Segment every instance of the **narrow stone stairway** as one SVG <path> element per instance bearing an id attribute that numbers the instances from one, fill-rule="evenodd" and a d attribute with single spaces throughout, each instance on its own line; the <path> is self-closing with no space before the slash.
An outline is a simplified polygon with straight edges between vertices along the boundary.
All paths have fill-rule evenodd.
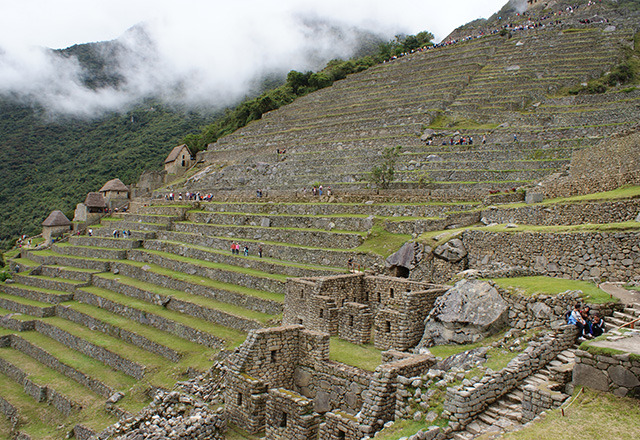
<path id="1" fill-rule="evenodd" d="M 571 379 L 571 373 L 575 364 L 575 346 L 562 352 L 544 368 L 526 378 L 520 385 L 495 402 L 490 406 L 473 421 L 467 425 L 463 431 L 456 432 L 451 435 L 450 440 L 471 440 L 483 434 L 493 434 L 497 436 L 514 430 L 526 423 L 534 417 L 531 413 L 530 406 L 526 404 L 527 387 L 545 388 L 551 390 L 553 407 L 557 407 L 570 396 L 564 392 L 565 386 Z"/>
<path id="2" fill-rule="evenodd" d="M 639 318 L 640 316 L 640 303 L 628 303 L 622 312 L 618 311 L 613 312 L 613 316 L 605 318 L 605 324 L 606 332 L 631 322 Z M 634 324 L 634 327 L 640 327 L 640 322 Z"/>

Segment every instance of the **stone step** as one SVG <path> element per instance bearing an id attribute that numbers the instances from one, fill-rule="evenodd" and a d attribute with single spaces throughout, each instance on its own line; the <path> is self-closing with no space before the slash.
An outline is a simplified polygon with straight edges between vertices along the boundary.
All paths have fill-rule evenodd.
<path id="1" fill-rule="evenodd" d="M 276 228 L 245 226 L 233 226 L 211 225 L 182 222 L 176 222 L 173 227 L 174 231 L 201 234 L 205 236 L 228 237 L 238 240 L 249 239 L 264 241 L 288 243 L 293 245 L 339 249 L 352 249 L 364 243 L 364 238 L 361 234 L 345 232 L 333 232 L 321 230 L 296 228 L 297 229 Z"/>
<path id="2" fill-rule="evenodd" d="M 114 264 L 114 272 L 126 276 L 149 283 L 213 299 L 218 301 L 235 305 L 246 309 L 273 315 L 282 314 L 284 295 L 254 289 L 246 288 L 236 285 L 213 280 L 205 277 L 167 269 L 158 265 L 128 261 Z"/>
<path id="3" fill-rule="evenodd" d="M 149 240 L 144 243 L 144 248 L 208 262 L 226 264 L 273 274 L 279 274 L 294 277 L 333 276 L 347 273 L 346 268 L 312 266 L 292 261 L 283 261 L 266 258 L 263 246 L 263 258 L 257 256 L 257 245 L 242 242 L 242 246 L 246 245 L 249 249 L 249 255 L 245 257 L 242 253 L 233 255 L 230 250 L 216 250 L 200 245 L 193 245 L 177 242 L 154 240 Z"/>
<path id="4" fill-rule="evenodd" d="M 612 324 L 617 327 L 619 327 L 627 323 L 629 321 L 618 318 L 612 317 L 608 317 L 607 320 L 608 323 Z"/>
<path id="5" fill-rule="evenodd" d="M 119 260 L 126 259 L 127 255 L 127 250 L 123 249 L 103 248 L 88 246 L 77 246 L 66 243 L 61 244 L 54 244 L 52 248 L 53 251 L 59 254 L 69 256 L 74 256 L 84 258 Z"/>
<path id="6" fill-rule="evenodd" d="M 146 250 L 130 250 L 128 256 L 128 260 L 145 263 L 152 263 L 171 270 L 205 277 L 223 282 L 254 289 L 283 294 L 285 289 L 286 276 L 259 271 L 246 269 L 226 264 L 215 263 L 183 257 L 164 252 L 144 249 Z"/>
<path id="7" fill-rule="evenodd" d="M 633 315 L 616 311 L 614 311 L 612 316 L 615 318 L 628 322 L 633 321 L 636 317 Z"/>
<path id="8" fill-rule="evenodd" d="M 479 420 L 474 420 L 465 427 L 465 430 L 475 436 L 480 434 L 487 430 L 490 426 Z"/>
<path id="9" fill-rule="evenodd" d="M 91 236 L 86 235 L 84 236 L 74 236 L 70 237 L 69 242 L 71 245 L 78 246 L 91 247 L 106 248 L 125 249 L 140 248 L 142 240 L 138 239 L 118 238 L 109 237 Z"/>
<path id="10" fill-rule="evenodd" d="M 523 398 L 523 394 L 521 390 L 515 389 L 505 395 L 505 398 L 514 403 L 519 404 L 521 403 Z"/>
<path id="11" fill-rule="evenodd" d="M 43 275 L 35 275 L 15 274 L 13 278 L 15 281 L 28 286 L 44 288 L 44 289 L 61 291 L 62 292 L 73 293 L 77 287 L 88 285 L 88 282 L 84 281 L 69 280 L 64 278 L 56 277 L 51 277 Z"/>
<path id="12" fill-rule="evenodd" d="M 54 304 L 58 304 L 62 302 L 73 300 L 73 293 L 65 293 L 60 291 L 41 288 L 18 283 L 4 284 L 0 284 L 0 290 L 9 295 L 23 298 L 43 303 Z"/>
<path id="13" fill-rule="evenodd" d="M 35 317 L 47 317 L 55 315 L 55 306 L 45 303 L 7 294 L 3 290 L 0 294 L 0 308 L 6 309 L 18 313 Z"/>
<path id="14" fill-rule="evenodd" d="M 156 231 L 147 231 L 143 230 L 131 229 L 131 237 L 125 239 L 127 240 L 131 239 L 136 240 L 140 240 L 153 239 L 156 235 Z M 109 228 L 105 226 L 93 227 L 93 236 L 96 237 L 113 238 L 113 228 Z M 116 238 L 116 240 L 125 240 L 122 236 L 121 238 Z"/>
<path id="15" fill-rule="evenodd" d="M 94 286 L 104 288 L 123 295 L 161 306 L 165 308 L 224 326 L 245 332 L 265 327 L 268 321 L 276 316 L 253 311 L 234 305 L 220 302 L 207 297 L 203 297 L 178 290 L 162 287 L 118 274 L 103 274 L 94 277 Z"/>
<path id="16" fill-rule="evenodd" d="M 82 269 L 86 269 L 97 272 L 101 272 L 108 271 L 110 266 L 109 261 L 105 260 L 64 255 L 59 254 L 48 250 L 42 251 L 29 251 L 29 255 L 31 259 L 43 265 L 50 266 L 64 266 Z"/>
<path id="17" fill-rule="evenodd" d="M 255 255 L 257 247 L 262 245 L 264 257 L 284 262 L 293 261 L 308 265 L 318 266 L 341 267 L 346 268 L 349 258 L 353 258 L 356 264 L 369 269 L 375 265 L 381 266 L 385 265 L 383 257 L 372 253 L 358 252 L 351 250 L 329 249 L 314 247 L 305 247 L 274 242 L 244 239 L 244 242 L 252 249 L 251 253 Z M 198 234 L 169 231 L 162 231 L 157 234 L 159 240 L 191 244 L 227 251 L 233 242 L 237 241 L 232 238 L 208 236 L 204 237 Z"/>
<path id="18" fill-rule="evenodd" d="M 140 300 L 133 299 L 106 289 L 95 287 L 79 289 L 76 298 L 79 302 L 103 309 L 111 313 L 130 319 L 143 325 L 147 325 L 201 345 L 214 348 L 221 348 L 224 344 L 223 338 L 215 334 L 219 329 L 213 324 L 191 316 L 186 316 L 176 312 L 169 312 L 161 306 L 145 303 Z"/>
<path id="19" fill-rule="evenodd" d="M 478 417 L 478 419 L 488 426 L 490 426 L 494 424 L 496 420 L 485 412 L 482 412 Z"/>
<path id="20" fill-rule="evenodd" d="M 622 310 L 628 315 L 630 315 L 636 318 L 640 316 L 640 309 L 638 309 L 631 307 L 626 307 Z"/>
<path id="21" fill-rule="evenodd" d="M 69 280 L 81 282 L 90 282 L 92 275 L 100 272 L 89 269 L 83 269 L 72 267 L 52 265 L 43 265 L 41 271 L 42 275 L 53 278 L 58 278 L 62 280 Z"/>

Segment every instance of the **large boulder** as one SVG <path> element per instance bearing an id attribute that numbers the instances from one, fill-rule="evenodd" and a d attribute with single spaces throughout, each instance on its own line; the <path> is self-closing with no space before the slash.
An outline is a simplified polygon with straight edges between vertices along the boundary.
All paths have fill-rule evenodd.
<path id="1" fill-rule="evenodd" d="M 462 280 L 435 301 L 434 307 L 426 319 L 424 333 L 418 348 L 456 343 L 461 344 L 474 343 L 497 332 L 508 324 L 508 305 L 495 288 L 487 282 L 476 280 Z"/>
<path id="2" fill-rule="evenodd" d="M 438 257 L 447 261 L 451 263 L 456 263 L 460 261 L 467 256 L 467 251 L 461 239 L 455 238 L 439 246 L 434 250 L 434 254 Z"/>

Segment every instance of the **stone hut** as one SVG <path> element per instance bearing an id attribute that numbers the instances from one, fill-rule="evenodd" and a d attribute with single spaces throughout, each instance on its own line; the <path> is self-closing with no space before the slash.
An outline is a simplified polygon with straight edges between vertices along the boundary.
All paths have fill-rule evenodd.
<path id="1" fill-rule="evenodd" d="M 42 223 L 43 229 L 42 235 L 45 240 L 45 244 L 50 244 L 54 238 L 60 237 L 71 230 L 71 221 L 66 217 L 62 211 L 58 210 L 54 210 Z"/>
<path id="2" fill-rule="evenodd" d="M 172 149 L 172 150 L 165 160 L 165 170 L 168 175 L 180 176 L 194 164 L 193 156 L 186 144 L 182 144 Z"/>
<path id="3" fill-rule="evenodd" d="M 74 221 L 85 222 L 91 224 L 99 220 L 105 212 L 106 207 L 106 203 L 101 192 L 91 192 L 87 194 L 84 203 L 77 204 L 74 216 Z"/>
<path id="4" fill-rule="evenodd" d="M 99 190 L 103 197 L 107 207 L 111 209 L 119 207 L 123 205 L 128 201 L 129 195 L 129 189 L 121 180 L 116 178 L 109 181 Z"/>

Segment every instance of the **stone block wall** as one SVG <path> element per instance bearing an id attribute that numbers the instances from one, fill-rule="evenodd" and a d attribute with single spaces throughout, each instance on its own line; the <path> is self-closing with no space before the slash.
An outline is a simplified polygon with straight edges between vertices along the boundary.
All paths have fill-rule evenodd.
<path id="1" fill-rule="evenodd" d="M 226 385 L 224 393 L 225 409 L 225 414 L 228 420 L 238 426 L 242 426 L 248 433 L 256 433 L 262 431 L 265 425 L 265 420 L 266 404 L 268 396 L 266 384 L 260 380 L 244 374 L 233 374 L 226 377 Z"/>
<path id="2" fill-rule="evenodd" d="M 532 232 L 500 233 L 470 230 L 463 233 L 462 240 L 469 254 L 469 267 L 480 270 L 493 268 L 497 265 L 515 266 L 532 270 L 544 275 L 568 279 L 622 281 L 640 279 L 640 233 L 636 232 L 569 233 L 557 234 Z"/>
<path id="3" fill-rule="evenodd" d="M 362 345 L 370 343 L 371 338 L 371 331 L 373 316 L 368 305 L 360 304 L 352 302 L 347 302 L 338 312 L 338 335 L 340 338 L 353 343 Z"/>
<path id="4" fill-rule="evenodd" d="M 313 402 L 305 397 L 284 388 L 272 388 L 268 390 L 269 396 L 266 407 L 266 421 L 265 440 L 316 440 L 318 437 L 318 431 L 320 419 L 319 415 L 313 411 Z"/>
<path id="5" fill-rule="evenodd" d="M 640 198 L 627 200 L 600 202 L 563 204 L 542 204 L 508 209 L 492 207 L 482 211 L 481 215 L 491 223 L 511 223 L 531 225 L 575 225 L 589 223 L 594 224 L 615 223 L 635 220 L 640 210 Z"/>
<path id="6" fill-rule="evenodd" d="M 362 434 L 358 428 L 358 422 L 356 418 L 341 411 L 333 411 L 325 414 L 325 422 L 320 425 L 319 438 L 325 440 L 361 440 Z"/>
<path id="7" fill-rule="evenodd" d="M 640 397 L 640 359 L 638 355 L 622 352 L 615 354 L 615 349 L 611 353 L 597 352 L 593 353 L 583 350 L 576 350 L 576 365 L 573 371 L 573 384 L 577 386 L 587 386 L 598 390 L 611 392 L 617 396 Z"/>
<path id="8" fill-rule="evenodd" d="M 478 381 L 469 386 L 448 387 L 445 398 L 443 414 L 448 416 L 453 423 L 451 426 L 455 429 L 463 428 L 491 404 L 516 387 L 528 376 L 538 371 L 561 352 L 574 344 L 577 336 L 576 326 L 571 325 L 565 325 L 556 331 L 542 336 L 540 340 L 531 342 L 525 351 L 512 360 L 506 367 L 499 371 L 487 374 Z"/>
<path id="9" fill-rule="evenodd" d="M 528 421 L 532 420 L 541 413 L 548 410 L 559 407 L 567 397 L 567 395 L 549 388 L 546 382 L 538 386 L 528 385 L 523 388 L 522 407 L 523 408 L 522 412 L 524 420 Z"/>

